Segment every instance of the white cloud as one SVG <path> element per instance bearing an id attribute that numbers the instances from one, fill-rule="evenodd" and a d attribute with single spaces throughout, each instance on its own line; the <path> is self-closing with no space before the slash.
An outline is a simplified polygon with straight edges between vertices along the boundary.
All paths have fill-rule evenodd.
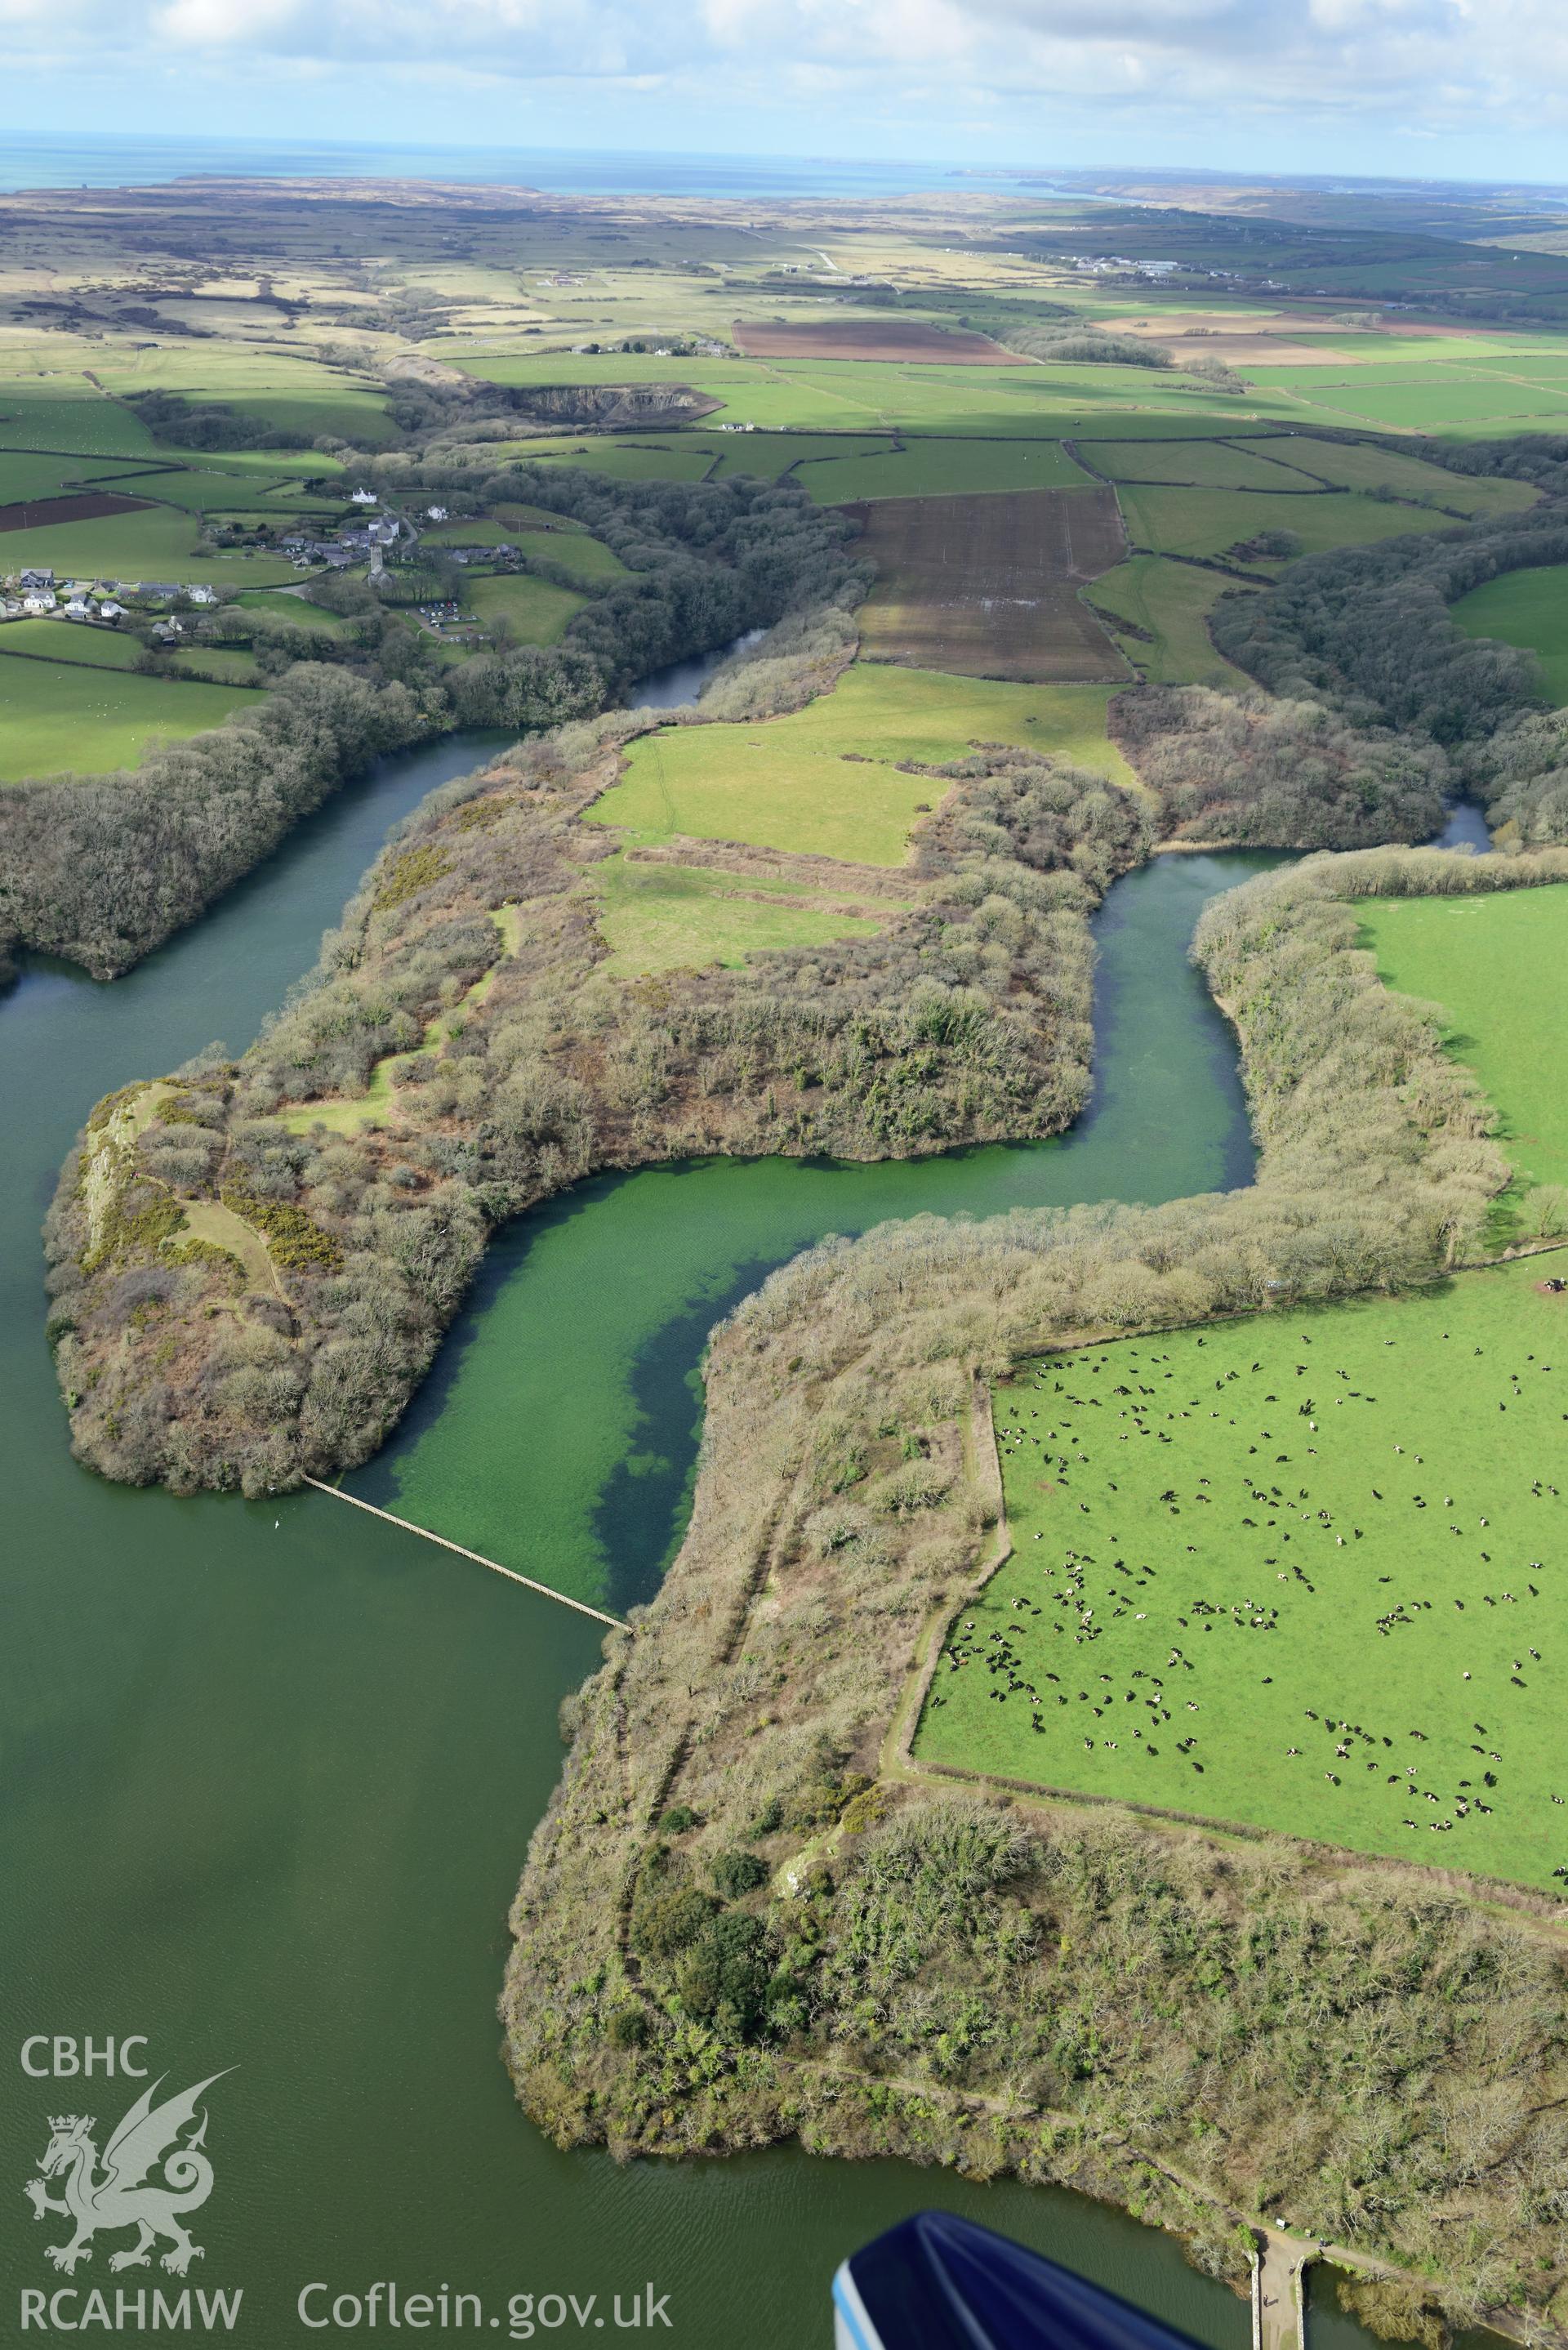
<path id="1" fill-rule="evenodd" d="M 820 149 L 828 129 L 923 117 L 952 138 L 964 117 L 984 118 L 1013 159 L 1085 124 L 1105 126 L 1096 150 L 1109 162 L 1139 160 L 1129 122 L 1185 131 L 1194 162 L 1252 126 L 1254 156 L 1266 169 L 1272 141 L 1326 126 L 1381 122 L 1391 135 L 1469 135 L 1480 126 L 1546 134 L 1568 112 L 1568 13 L 1551 0 L 702 0 L 682 10 L 667 0 L 82 0 L 67 14 L 52 0 L 0 0 L 13 76 L 61 76 L 74 57 L 85 72 L 125 72 L 192 93 L 250 75 L 285 86 L 299 70 L 389 87 L 422 78 L 429 90 L 489 86 L 538 106 L 550 91 L 581 113 L 594 88 L 635 102 L 657 143 L 742 149 L 756 121 L 796 110 L 807 144 Z M 618 114 L 607 137 L 624 136 L 628 119 Z M 418 135 L 405 109 L 398 130 Z"/>

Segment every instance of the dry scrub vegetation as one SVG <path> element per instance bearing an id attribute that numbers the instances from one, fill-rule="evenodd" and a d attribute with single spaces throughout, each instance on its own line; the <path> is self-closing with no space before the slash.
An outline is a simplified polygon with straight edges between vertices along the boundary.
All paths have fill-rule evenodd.
<path id="1" fill-rule="evenodd" d="M 1446 1058 L 1430 1013 L 1386 993 L 1355 942 L 1349 896 L 1560 880 L 1568 861 L 1388 852 L 1314 861 L 1246 885 L 1210 910 L 1198 951 L 1239 1032 L 1262 1161 L 1252 1191 L 1158 1207 L 1030 1211 L 973 1226 L 924 1219 L 816 1249 L 771 1278 L 712 1337 L 702 1468 L 688 1540 L 658 1599 L 607 1641 L 605 1667 L 563 1711 L 571 1755 L 520 1885 L 504 2009 L 510 2064 L 525 2109 L 560 2141 L 670 2153 L 726 2150 L 792 2134 L 823 2152 L 887 2153 L 1086 2188 L 1179 2233 L 1203 2267 L 1239 2281 L 1251 2241 L 1237 2214 L 1272 2212 L 1394 2266 L 1394 2277 L 1354 2288 L 1369 2323 L 1428 2340 L 1489 2309 L 1508 2308 L 1539 2339 L 1553 2331 L 1568 2259 L 1565 1950 L 1545 1905 L 1518 1895 L 1479 1908 L 1459 1884 L 1263 1837 L 1218 1837 L 1107 1809 L 950 1792 L 906 1758 L 919 1668 L 991 1559 L 999 1502 L 982 1384 L 1043 1347 L 1416 1280 L 1471 1250 L 1508 1172 L 1475 1086 Z"/>

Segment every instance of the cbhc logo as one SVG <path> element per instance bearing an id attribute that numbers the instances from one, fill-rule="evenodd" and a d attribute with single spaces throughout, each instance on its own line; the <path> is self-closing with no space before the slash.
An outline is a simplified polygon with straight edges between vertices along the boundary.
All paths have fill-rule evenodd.
<path id="1" fill-rule="evenodd" d="M 147 2035 L 130 2035 L 117 2041 L 112 2035 L 97 2043 L 88 2036 L 36 2034 L 23 2041 L 20 2054 L 21 2068 L 33 2078 L 89 2077 L 99 2071 L 110 2078 L 117 2074 L 130 2078 L 147 2078 L 146 2064 L 132 2061 L 133 2055 L 145 2054 Z"/>

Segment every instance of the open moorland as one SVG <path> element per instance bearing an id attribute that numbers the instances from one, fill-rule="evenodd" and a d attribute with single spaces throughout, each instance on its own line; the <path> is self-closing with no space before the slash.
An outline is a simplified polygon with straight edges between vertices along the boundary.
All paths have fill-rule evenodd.
<path id="1" fill-rule="evenodd" d="M 1556 1660 L 1568 1632 L 1562 1430 L 1568 1415 L 1568 1302 L 1539 1287 L 1545 1259 L 1469 1275 L 1399 1300 L 1272 1315 L 1049 1358 L 996 1399 L 1012 1557 L 955 1625 L 934 1682 L 915 1751 L 930 1761 L 1549 1887 L 1568 1866 L 1568 1776 L 1557 1731 Z"/>
<path id="2" fill-rule="evenodd" d="M 1126 676 L 1127 667 L 1078 590 L 1121 561 L 1126 546 L 1115 493 L 1086 488 L 984 496 L 893 499 L 847 509 L 862 525 L 861 548 L 876 567 L 877 584 L 862 612 L 863 637 L 869 657 L 928 669 L 1005 680 L 1085 682 Z"/>
<path id="3" fill-rule="evenodd" d="M 1472 1070 L 1500 1114 L 1499 1139 L 1516 1170 L 1520 1186 L 1568 1186 L 1568 1087 L 1563 1080 L 1564 1040 L 1568 1035 L 1568 889 L 1553 888 L 1480 897 L 1368 899 L 1357 909 L 1366 940 L 1388 986 L 1439 1007 L 1445 1037 L 1453 1056 Z"/>

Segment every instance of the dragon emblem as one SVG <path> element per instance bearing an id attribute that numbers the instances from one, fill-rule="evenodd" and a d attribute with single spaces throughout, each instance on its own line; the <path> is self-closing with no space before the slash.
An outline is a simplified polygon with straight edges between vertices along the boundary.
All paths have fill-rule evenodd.
<path id="1" fill-rule="evenodd" d="M 96 2233 L 136 2227 L 136 2244 L 110 2255 L 111 2272 L 148 2264 L 154 2242 L 166 2238 L 172 2248 L 161 2258 L 163 2269 L 182 2276 L 203 2248 L 192 2242 L 182 2220 L 206 2201 L 213 2183 L 213 2165 L 202 2149 L 208 2120 L 204 2112 L 193 2135 L 182 2144 L 179 2134 L 196 2117 L 201 2099 L 221 2073 L 158 2105 L 151 2103 L 164 2076 L 150 2085 L 119 2121 L 104 2150 L 100 2171 L 93 2116 L 72 2115 L 50 2117 L 51 2137 L 39 2164 L 39 2174 L 24 2188 L 38 2220 L 56 2213 L 75 2221 L 71 2241 L 46 2247 L 47 2259 L 67 2273 L 92 2256 L 91 2239 Z M 46 2181 L 63 2178 L 63 2198 L 50 2197 Z"/>

